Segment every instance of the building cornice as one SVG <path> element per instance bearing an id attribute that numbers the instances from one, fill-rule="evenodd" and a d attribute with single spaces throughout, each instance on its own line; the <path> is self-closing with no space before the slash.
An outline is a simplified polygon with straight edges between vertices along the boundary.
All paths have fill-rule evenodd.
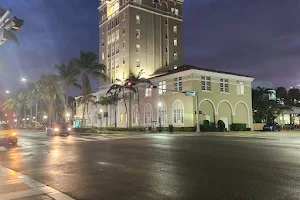
<path id="1" fill-rule="evenodd" d="M 214 72 L 202 70 L 192 69 L 188 69 L 190 70 L 182 71 L 180 72 L 167 75 L 163 75 L 159 77 L 154 77 L 150 79 L 154 82 L 157 82 L 168 79 L 176 78 L 182 76 L 182 77 L 192 75 L 207 76 L 211 77 L 222 78 L 232 80 L 234 80 L 246 82 L 253 82 L 254 78 L 250 77 L 241 76 L 223 73 L 218 72 Z"/>
<path id="2" fill-rule="evenodd" d="M 154 11 L 149 10 L 145 8 L 140 7 L 135 5 L 133 5 L 129 3 L 127 5 L 117 12 L 121 13 L 122 12 L 129 7 L 135 8 L 146 12 L 161 16 L 171 19 L 179 21 L 181 21 L 182 23 L 183 19 L 170 16 L 166 14 L 162 14 Z M 106 24 L 108 17 L 106 18 L 101 22 L 100 23 L 99 28 L 100 28 L 105 24 Z"/>

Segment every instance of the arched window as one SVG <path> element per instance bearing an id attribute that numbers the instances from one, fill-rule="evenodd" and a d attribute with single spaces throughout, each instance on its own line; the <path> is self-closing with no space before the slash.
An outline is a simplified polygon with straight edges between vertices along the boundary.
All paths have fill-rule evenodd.
<path id="1" fill-rule="evenodd" d="M 94 125 L 98 125 L 98 111 L 95 111 L 94 115 L 94 119 L 93 123 Z"/>
<path id="2" fill-rule="evenodd" d="M 133 108 L 132 117 L 132 123 L 134 124 L 138 124 L 139 120 L 138 106 L 136 104 Z"/>
<path id="3" fill-rule="evenodd" d="M 92 122 L 93 118 L 92 111 L 89 111 L 88 116 L 88 124 L 91 125 L 92 125 L 92 124 L 93 120 Z"/>
<path id="4" fill-rule="evenodd" d="M 184 122 L 184 106 L 182 102 L 178 100 L 173 103 L 173 123 L 176 124 L 183 124 Z"/>
<path id="5" fill-rule="evenodd" d="M 145 126 L 147 125 L 151 125 L 153 116 L 153 112 L 151 104 L 147 104 L 145 105 L 144 114 L 145 112 L 144 118 Z"/>
<path id="6" fill-rule="evenodd" d="M 164 103 L 159 103 L 158 106 L 158 121 L 159 123 L 159 120 L 162 125 L 166 125 L 167 123 L 167 105 Z"/>

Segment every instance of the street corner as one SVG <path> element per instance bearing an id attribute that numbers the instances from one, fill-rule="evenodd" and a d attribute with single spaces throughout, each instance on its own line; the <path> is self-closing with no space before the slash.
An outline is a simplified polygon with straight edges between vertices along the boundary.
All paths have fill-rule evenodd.
<path id="1" fill-rule="evenodd" d="M 20 173 L 10 169 L 0 166 L 0 199 L 3 200 L 32 200 L 36 199 L 51 200 L 74 200 L 70 197 L 53 188 L 34 180 Z"/>

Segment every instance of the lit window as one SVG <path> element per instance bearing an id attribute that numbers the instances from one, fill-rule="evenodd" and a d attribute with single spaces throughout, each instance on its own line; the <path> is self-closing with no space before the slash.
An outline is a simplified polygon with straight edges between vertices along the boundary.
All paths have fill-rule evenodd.
<path id="1" fill-rule="evenodd" d="M 173 26 L 173 32 L 176 33 L 177 33 L 177 26 Z"/>
<path id="2" fill-rule="evenodd" d="M 139 24 L 140 24 L 140 15 L 136 15 L 136 23 Z"/>
<path id="3" fill-rule="evenodd" d="M 126 17 L 126 13 L 124 11 L 123 16 L 123 21 L 125 21 Z"/>
<path id="4" fill-rule="evenodd" d="M 179 15 L 179 10 L 175 8 L 175 15 Z"/>
<path id="5" fill-rule="evenodd" d="M 184 106 L 182 102 L 180 101 L 175 101 L 173 105 L 173 123 L 176 124 L 183 124 L 184 120 L 183 121 L 184 117 Z"/>
<path id="6" fill-rule="evenodd" d="M 111 42 L 111 35 L 108 35 L 108 41 L 107 41 L 109 45 Z"/>
<path id="7" fill-rule="evenodd" d="M 159 94 L 165 94 L 166 92 L 166 81 L 163 81 L 159 82 L 158 86 L 159 92 Z"/>
<path id="8" fill-rule="evenodd" d="M 113 57 L 115 53 L 115 49 L 113 45 L 112 48 L 112 52 L 111 50 L 112 55 Z"/>
<path id="9" fill-rule="evenodd" d="M 136 104 L 133 108 L 133 116 L 132 114 L 133 120 L 133 124 L 138 124 L 139 120 L 139 112 L 138 107 Z"/>
<path id="10" fill-rule="evenodd" d="M 145 120 L 144 118 L 145 122 L 146 127 L 147 125 L 150 126 L 152 122 L 153 115 L 152 106 L 150 104 L 146 104 L 145 109 L 145 114 L 144 112 Z"/>
<path id="11" fill-rule="evenodd" d="M 115 33 L 112 33 L 111 40 L 112 44 L 115 40 Z"/>
<path id="12" fill-rule="evenodd" d="M 122 30 L 123 33 L 123 37 L 125 34 L 125 27 L 123 27 L 123 32 Z"/>
<path id="13" fill-rule="evenodd" d="M 161 103 L 161 104 L 158 108 L 158 119 L 159 117 L 158 123 L 159 121 L 162 125 L 166 125 L 167 123 L 167 105 L 165 103 Z"/>
<path id="14" fill-rule="evenodd" d="M 105 56 L 103 52 L 102 53 L 102 60 L 104 60 L 104 56 Z"/>
<path id="15" fill-rule="evenodd" d="M 125 64 L 125 57 L 124 55 L 122 63 Z"/>
<path id="16" fill-rule="evenodd" d="M 140 65 L 140 59 L 137 59 L 136 62 L 136 67 L 138 67 L 139 69 Z"/>
<path id="17" fill-rule="evenodd" d="M 122 123 L 123 119 L 123 113 L 120 113 L 120 123 Z"/>
<path id="18" fill-rule="evenodd" d="M 171 8 L 171 12 L 174 13 L 175 9 L 173 8 Z"/>
<path id="19" fill-rule="evenodd" d="M 133 99 L 138 99 L 138 93 L 135 92 L 133 96 L 135 98 Z"/>
<path id="20" fill-rule="evenodd" d="M 119 68 L 119 58 L 118 58 L 115 60 L 115 64 L 116 68 Z"/>
<path id="21" fill-rule="evenodd" d="M 178 41 L 177 38 L 174 38 L 174 46 L 177 46 L 178 45 Z"/>
<path id="22" fill-rule="evenodd" d="M 117 44 L 116 47 L 116 55 L 119 54 L 119 44 Z"/>
<path id="23" fill-rule="evenodd" d="M 203 76 L 201 78 L 201 83 L 202 91 L 211 91 L 211 77 Z"/>
<path id="24" fill-rule="evenodd" d="M 119 30 L 117 30 L 116 33 L 116 41 L 120 40 L 119 39 Z"/>
<path id="25" fill-rule="evenodd" d="M 123 43 L 123 49 L 124 51 L 126 47 L 125 43 L 126 44 L 124 40 Z"/>
<path id="26" fill-rule="evenodd" d="M 182 91 L 182 77 L 177 77 L 179 78 L 174 78 L 174 90 L 177 91 Z"/>
<path id="27" fill-rule="evenodd" d="M 138 44 L 136 44 L 136 52 L 139 53 L 140 51 L 140 45 Z"/>
<path id="28" fill-rule="evenodd" d="M 228 79 L 220 79 L 220 92 L 228 93 L 229 91 L 229 83 Z"/>
<path id="29" fill-rule="evenodd" d="M 152 89 L 150 88 L 146 88 L 145 91 L 145 97 L 151 97 L 152 93 Z"/>
<path id="30" fill-rule="evenodd" d="M 140 29 L 136 29 L 136 38 L 140 39 Z"/>
<path id="31" fill-rule="evenodd" d="M 237 94 L 240 95 L 244 95 L 245 93 L 245 87 L 244 82 L 238 81 L 237 84 Z"/>
<path id="32" fill-rule="evenodd" d="M 112 60 L 111 63 L 112 70 L 114 70 L 115 69 L 114 60 Z"/>
<path id="33" fill-rule="evenodd" d="M 174 52 L 174 60 L 178 60 L 178 56 L 177 52 Z"/>

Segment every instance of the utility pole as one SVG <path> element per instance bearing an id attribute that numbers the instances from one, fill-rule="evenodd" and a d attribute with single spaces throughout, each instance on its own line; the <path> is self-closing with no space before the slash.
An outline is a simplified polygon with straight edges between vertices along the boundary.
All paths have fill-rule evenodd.
<path id="1" fill-rule="evenodd" d="M 202 132 L 200 131 L 199 116 L 199 106 L 198 97 L 198 93 L 197 91 L 195 97 L 196 95 L 196 125 L 197 127 L 196 132 Z"/>

